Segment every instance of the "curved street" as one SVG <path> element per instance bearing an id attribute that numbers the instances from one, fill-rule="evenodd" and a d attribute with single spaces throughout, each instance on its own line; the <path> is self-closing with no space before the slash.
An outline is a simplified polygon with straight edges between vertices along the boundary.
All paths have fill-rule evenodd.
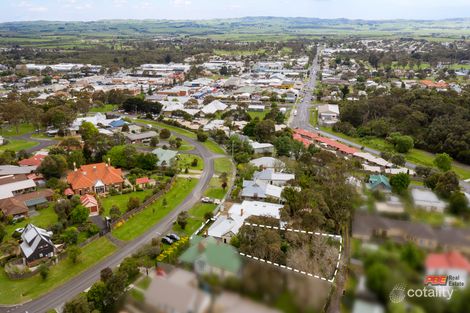
<path id="1" fill-rule="evenodd" d="M 187 197 L 175 208 L 166 216 L 140 237 L 128 242 L 116 252 L 110 256 L 96 264 L 69 281 L 44 295 L 34 300 L 20 305 L 0 307 L 0 312 L 16 313 L 25 312 L 31 313 L 36 312 L 45 312 L 50 309 L 59 307 L 79 294 L 88 288 L 95 282 L 100 279 L 100 271 L 107 267 L 113 268 L 120 264 L 123 259 L 135 252 L 142 246 L 151 241 L 151 239 L 171 229 L 173 223 L 180 212 L 188 210 L 197 203 L 209 185 L 210 181 L 214 174 L 214 159 L 221 156 L 210 151 L 198 141 L 179 134 L 179 137 L 193 145 L 199 154 L 204 160 L 204 168 L 198 183 L 191 194 Z"/>

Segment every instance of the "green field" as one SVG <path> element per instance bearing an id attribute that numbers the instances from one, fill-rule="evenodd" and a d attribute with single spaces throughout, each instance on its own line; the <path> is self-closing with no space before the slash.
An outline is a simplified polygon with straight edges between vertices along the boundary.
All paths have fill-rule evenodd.
<path id="1" fill-rule="evenodd" d="M 118 239 L 127 241 L 134 239 L 142 234 L 162 219 L 175 208 L 191 193 L 198 182 L 198 179 L 186 179 L 178 178 L 172 188 L 155 202 L 128 220 L 121 226 L 113 230 L 112 233 Z M 166 199 L 167 205 L 163 206 L 163 199 Z"/>
<path id="2" fill-rule="evenodd" d="M 127 212 L 127 205 L 129 198 L 134 197 L 139 198 L 143 202 L 145 197 L 152 195 L 152 189 L 147 189 L 147 190 L 131 192 L 131 193 L 119 195 L 105 197 L 100 199 L 102 207 L 105 215 L 109 215 L 109 211 L 114 204 L 120 209 L 121 213 Z"/>
<path id="3" fill-rule="evenodd" d="M 18 132 L 16 126 L 3 125 L 0 131 L 0 135 L 7 137 L 12 136 L 19 136 L 30 133 L 34 132 L 35 130 L 32 124 L 24 123 L 18 125 Z"/>
<path id="4" fill-rule="evenodd" d="M 90 109 L 90 112 L 97 113 L 104 113 L 111 112 L 117 109 L 119 105 L 107 104 L 100 107 L 94 107 Z"/>
<path id="5" fill-rule="evenodd" d="M 204 162 L 200 156 L 188 154 L 181 154 L 177 157 L 179 158 L 178 163 L 178 167 L 184 171 L 184 169 L 188 168 L 190 170 L 195 170 L 202 171 L 204 167 Z M 192 163 L 194 159 L 197 159 L 197 165 L 193 168 Z"/>
<path id="6" fill-rule="evenodd" d="M 254 119 L 257 117 L 259 120 L 263 120 L 264 118 L 268 112 L 268 111 L 265 110 L 261 112 L 259 111 L 247 111 L 247 112 L 253 120 Z"/>
<path id="7" fill-rule="evenodd" d="M 38 143 L 33 141 L 10 139 L 6 138 L 9 142 L 8 144 L 0 146 L 0 151 L 11 150 L 12 150 L 16 152 L 23 150 L 30 149 L 40 144 Z"/>
<path id="8" fill-rule="evenodd" d="M 24 221 L 9 225 L 6 226 L 7 236 L 11 236 L 16 229 L 25 227 L 27 224 L 31 223 L 39 227 L 46 229 L 53 225 L 58 221 L 58 217 L 53 208 L 54 204 L 52 202 L 48 207 L 37 211 L 39 214 L 35 216 L 25 219 Z"/>
<path id="9" fill-rule="evenodd" d="M 82 253 L 80 256 L 80 262 L 76 264 L 71 263 L 68 259 L 61 260 L 58 264 L 51 267 L 49 276 L 44 282 L 39 274 L 27 279 L 17 280 L 10 280 L 2 269 L 0 273 L 0 304 L 15 304 L 27 301 L 33 299 L 54 289 L 65 283 L 85 270 L 111 254 L 116 250 L 116 247 L 104 237 L 99 238 L 101 239 L 96 240 L 82 248 Z"/>

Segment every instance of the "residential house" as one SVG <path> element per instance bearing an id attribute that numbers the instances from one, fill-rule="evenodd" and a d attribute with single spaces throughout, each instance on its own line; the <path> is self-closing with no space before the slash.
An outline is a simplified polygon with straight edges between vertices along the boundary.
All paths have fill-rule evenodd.
<path id="1" fill-rule="evenodd" d="M 52 201 L 53 191 L 49 189 L 37 191 L 18 195 L 0 200 L 0 210 L 4 216 L 10 216 L 14 219 L 25 217 L 29 216 L 29 211 L 34 209 L 41 205 L 48 203 L 50 201 Z"/>
<path id="2" fill-rule="evenodd" d="M 281 195 L 283 188 L 278 186 L 273 185 L 266 182 L 261 181 L 249 180 L 243 180 L 243 188 L 241 194 L 242 199 L 247 200 L 260 200 L 273 199 L 279 202 L 281 201 Z"/>
<path id="3" fill-rule="evenodd" d="M 45 154 L 37 154 L 33 156 L 32 157 L 21 160 L 17 163 L 21 166 L 32 166 L 39 167 L 43 160 L 47 155 Z"/>
<path id="4" fill-rule="evenodd" d="M 366 184 L 367 188 L 373 191 L 377 191 L 376 190 L 384 192 L 391 192 L 392 188 L 387 177 L 383 175 L 370 175 L 368 183 Z"/>
<path id="5" fill-rule="evenodd" d="M 144 189 L 148 187 L 152 187 L 155 186 L 156 182 L 154 179 L 150 179 L 147 177 L 143 177 L 141 178 L 137 178 L 136 180 L 135 187 L 139 188 Z"/>
<path id="6" fill-rule="evenodd" d="M 280 211 L 283 206 L 284 205 L 264 202 L 244 200 L 241 204 L 237 203 L 232 205 L 226 214 L 221 214 L 208 230 L 207 234 L 221 240 L 225 243 L 229 242 L 232 237 L 236 235 L 246 219 L 252 216 L 260 216 L 271 217 L 280 220 Z"/>
<path id="7" fill-rule="evenodd" d="M 214 114 L 219 111 L 225 111 L 223 110 L 227 109 L 227 105 L 222 102 L 218 100 L 215 100 L 213 101 L 202 108 L 201 110 L 205 115 L 210 114 Z"/>
<path id="8" fill-rule="evenodd" d="M 387 239 L 399 243 L 412 242 L 425 249 L 432 250 L 441 249 L 445 251 L 453 250 L 457 250 L 467 254 L 470 254 L 470 230 L 450 227 L 434 228 L 427 224 L 402 220 L 397 220 L 377 215 L 357 212 L 353 220 L 353 225 L 352 229 L 353 237 L 365 241 L 382 240 Z"/>
<path id="9" fill-rule="evenodd" d="M 231 276 L 239 276 L 241 269 L 241 260 L 237 251 L 233 246 L 219 242 L 211 237 L 204 238 L 196 236 L 191 239 L 191 245 L 179 258 L 180 262 L 192 264 L 195 272 L 199 275 L 216 275 L 221 278 L 225 278 Z"/>
<path id="10" fill-rule="evenodd" d="M 8 175 L 0 177 L 0 199 L 4 199 L 12 197 L 16 195 L 32 192 L 36 190 L 36 183 L 31 179 L 27 179 L 25 175 Z"/>
<path id="11" fill-rule="evenodd" d="M 470 263 L 460 252 L 456 251 L 450 251 L 445 253 L 432 253 L 427 256 L 425 262 L 426 271 L 426 275 L 442 275 L 449 276 L 458 277 L 458 282 L 463 284 L 459 285 L 452 287 L 459 287 L 464 288 L 467 284 L 470 272 Z"/>
<path id="12" fill-rule="evenodd" d="M 295 175 L 287 173 L 277 172 L 272 168 L 268 168 L 259 172 L 255 172 L 252 178 L 256 181 L 264 182 L 272 185 L 279 186 L 284 186 L 286 185 L 288 181 L 295 179 Z"/>
<path id="13" fill-rule="evenodd" d="M 34 265 L 44 259 L 53 257 L 56 253 L 56 249 L 51 239 L 52 233 L 28 223 L 28 225 L 24 229 L 21 235 L 22 242 L 20 245 L 21 252 L 25 260 L 28 265 Z"/>
<path id="14" fill-rule="evenodd" d="M 318 120 L 321 125 L 324 125 L 329 126 L 334 124 L 338 122 L 340 113 L 339 112 L 339 107 L 338 105 L 328 104 L 324 104 L 326 105 L 322 105 L 318 106 Z"/>
<path id="15" fill-rule="evenodd" d="M 438 198 L 435 193 L 427 189 L 413 188 L 411 192 L 413 200 L 415 207 L 421 209 L 425 210 L 429 212 L 436 212 L 443 213 L 446 207 L 446 203 Z"/>
<path id="16" fill-rule="evenodd" d="M 265 169 L 268 168 L 273 168 L 277 169 L 281 168 L 285 168 L 285 163 L 279 160 L 272 157 L 259 157 L 261 158 L 254 159 L 249 162 L 251 164 L 257 167 Z"/>
<path id="17" fill-rule="evenodd" d="M 178 151 L 168 150 L 160 148 L 156 148 L 151 152 L 156 155 L 158 159 L 157 164 L 157 166 L 168 167 L 172 166 L 176 160 L 177 159 Z"/>
<path id="18" fill-rule="evenodd" d="M 99 204 L 97 200 L 94 196 L 89 194 L 85 194 L 80 197 L 81 204 L 89 210 L 89 215 L 92 216 L 99 215 Z"/>
<path id="19" fill-rule="evenodd" d="M 89 193 L 104 194 L 108 193 L 112 189 L 121 190 L 124 182 L 121 169 L 117 169 L 106 163 L 97 163 L 95 164 L 84 165 L 77 169 L 76 169 L 67 175 L 67 180 L 75 194 L 83 195 Z"/>
<path id="20" fill-rule="evenodd" d="M 405 211 L 403 203 L 401 202 L 399 198 L 394 196 L 390 196 L 388 200 L 382 202 L 378 202 L 375 204 L 377 212 L 385 214 L 403 214 Z"/>
<path id="21" fill-rule="evenodd" d="M 129 133 L 125 134 L 126 139 L 127 143 L 132 144 L 140 143 L 141 144 L 149 144 L 152 138 L 157 136 L 158 134 L 154 131 L 149 131 L 140 133 L 133 134 L 135 133 Z"/>
<path id="22" fill-rule="evenodd" d="M 274 151 L 274 145 L 273 145 L 270 143 L 260 143 L 253 141 L 251 141 L 249 142 L 254 151 L 255 154 L 272 154 Z"/>
<path id="23" fill-rule="evenodd" d="M 209 309 L 211 301 L 210 295 L 197 287 L 197 279 L 194 273 L 175 268 L 172 272 L 167 275 L 159 275 L 151 280 L 150 284 L 144 294 L 145 299 L 143 303 L 145 312 L 176 313 L 207 313 Z M 132 313 L 139 313 L 143 310 L 138 310 L 133 306 L 125 309 Z"/>

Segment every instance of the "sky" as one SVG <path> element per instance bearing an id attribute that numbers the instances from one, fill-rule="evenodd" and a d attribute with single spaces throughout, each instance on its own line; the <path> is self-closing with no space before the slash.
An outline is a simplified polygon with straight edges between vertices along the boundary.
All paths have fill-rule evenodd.
<path id="1" fill-rule="evenodd" d="M 0 22 L 34 20 L 77 21 L 85 21 L 107 19 L 199 19 L 226 18 L 250 16 L 275 16 L 298 17 L 337 18 L 364 19 L 439 19 L 463 17 L 470 17 L 470 0 L 314 0 L 98 0 L 0 0 Z"/>

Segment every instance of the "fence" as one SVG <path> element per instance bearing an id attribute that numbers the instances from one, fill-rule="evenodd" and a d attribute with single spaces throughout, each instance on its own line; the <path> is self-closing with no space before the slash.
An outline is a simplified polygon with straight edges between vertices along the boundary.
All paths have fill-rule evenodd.
<path id="1" fill-rule="evenodd" d="M 177 177 L 175 174 L 162 190 L 153 195 L 145 201 L 139 207 L 127 212 L 120 217 L 120 218 L 115 221 L 114 220 L 111 224 L 111 228 L 112 228 L 117 224 L 123 221 L 127 221 L 128 220 L 134 215 L 142 211 L 147 207 L 153 203 L 159 198 L 171 189 L 171 188 L 175 182 Z"/>

